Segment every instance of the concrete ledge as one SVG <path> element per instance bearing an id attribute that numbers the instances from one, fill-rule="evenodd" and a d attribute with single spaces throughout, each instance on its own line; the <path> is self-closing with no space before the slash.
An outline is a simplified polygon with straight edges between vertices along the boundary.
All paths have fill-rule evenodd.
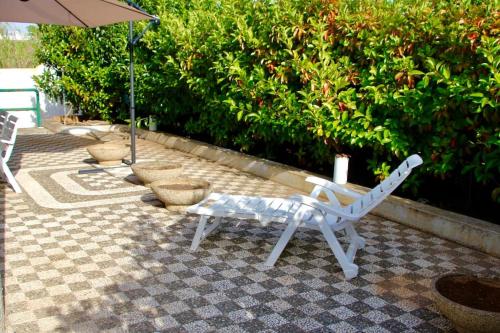
<path id="1" fill-rule="evenodd" d="M 495 224 L 471 217 L 463 215 L 395 196 L 391 196 L 386 200 L 376 209 L 375 213 L 394 221 L 438 236 L 481 251 L 500 258 L 500 225 Z"/>
<path id="2" fill-rule="evenodd" d="M 390 196 L 372 212 L 373 214 L 437 236 L 495 256 L 500 258 L 500 226 L 474 218 L 451 212 L 413 201 L 394 196 Z M 292 187 L 302 192 L 311 192 L 312 186 L 304 180 L 311 175 L 322 177 L 318 175 L 285 165 L 198 141 L 165 133 L 153 132 L 138 129 L 137 133 L 140 138 L 164 145 L 168 148 L 174 149 L 188 153 L 264 178 L 272 180 L 284 185 Z M 109 131 L 129 132 L 129 128 L 124 125 L 109 125 Z M 366 192 L 370 189 L 358 185 L 348 184 L 349 188 L 359 192 Z M 348 203 L 348 198 L 340 197 L 341 202 Z"/>

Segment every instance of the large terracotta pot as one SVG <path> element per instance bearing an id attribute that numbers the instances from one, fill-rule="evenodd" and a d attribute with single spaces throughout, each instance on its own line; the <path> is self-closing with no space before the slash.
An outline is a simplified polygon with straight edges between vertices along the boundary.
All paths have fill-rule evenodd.
<path id="1" fill-rule="evenodd" d="M 159 180 L 172 178 L 180 176 L 183 170 L 182 164 L 158 161 L 154 162 L 144 162 L 133 164 L 132 163 L 131 167 L 135 175 L 148 187 L 152 182 Z"/>
<path id="2" fill-rule="evenodd" d="M 122 163 L 122 159 L 126 157 L 130 151 L 130 148 L 126 144 L 114 143 L 105 143 L 103 144 L 98 144 L 87 147 L 87 150 L 93 158 L 97 160 L 100 165 L 110 166 L 113 165 L 119 165 Z"/>
<path id="3" fill-rule="evenodd" d="M 175 211 L 183 211 L 188 207 L 199 202 L 211 193 L 211 186 L 209 182 L 203 180 L 183 177 L 185 178 L 174 178 L 156 181 L 151 184 L 151 188 L 156 195 L 158 199 L 164 203 L 167 209 Z"/>
<path id="4" fill-rule="evenodd" d="M 445 316 L 452 322 L 458 332 L 463 333 L 500 333 L 500 279 L 496 278 L 486 278 L 469 275 L 459 274 L 448 274 L 434 279 L 432 285 L 432 293 L 437 307 L 441 312 Z"/>

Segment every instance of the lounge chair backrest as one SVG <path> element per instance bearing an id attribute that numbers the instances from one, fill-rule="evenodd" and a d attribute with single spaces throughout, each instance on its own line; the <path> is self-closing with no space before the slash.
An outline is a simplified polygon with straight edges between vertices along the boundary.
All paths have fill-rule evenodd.
<path id="1" fill-rule="evenodd" d="M 0 113 L 0 137 L 2 137 L 3 132 L 3 128 L 8 116 L 8 113 L 4 111 L 3 111 L 1 112 Z"/>
<path id="2" fill-rule="evenodd" d="M 2 134 L 1 139 L 2 139 L 1 148 L 1 152 L 0 150 L 1 155 L 4 160 L 8 161 L 13 150 L 17 134 L 18 124 L 17 125 L 18 118 L 12 115 L 8 115 L 7 119 L 4 123 L 2 130 Z"/>
<path id="3" fill-rule="evenodd" d="M 345 208 L 348 212 L 350 214 L 358 216 L 363 216 L 368 212 L 379 204 L 397 188 L 409 175 L 414 167 L 419 166 L 423 162 L 419 155 L 416 154 L 409 157 L 399 165 L 399 167 L 391 173 L 389 177 L 384 180 L 370 191 Z"/>

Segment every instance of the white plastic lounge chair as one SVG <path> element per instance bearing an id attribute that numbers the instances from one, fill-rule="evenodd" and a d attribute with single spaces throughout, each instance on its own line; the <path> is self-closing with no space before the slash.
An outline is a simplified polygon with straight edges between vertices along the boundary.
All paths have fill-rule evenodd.
<path id="1" fill-rule="evenodd" d="M 0 175 L 4 181 L 6 176 L 7 180 L 13 188 L 16 193 L 21 193 L 21 189 L 12 173 L 11 172 L 7 164 L 12 153 L 17 135 L 18 123 L 17 124 L 18 119 L 16 116 L 3 114 L 0 117 L 4 119 L 4 121 L 1 129 L 0 144 L 0 167 L 1 171 Z"/>
<path id="2" fill-rule="evenodd" d="M 273 266 L 298 227 L 308 227 L 320 230 L 323 234 L 348 280 L 358 275 L 358 266 L 353 262 L 357 250 L 364 247 L 366 241 L 356 233 L 353 223 L 363 217 L 379 204 L 392 192 L 397 188 L 410 173 L 412 169 L 422 163 L 422 159 L 417 155 L 413 155 L 408 158 L 385 180 L 366 194 L 361 194 L 329 181 L 316 177 L 309 177 L 305 180 L 316 185 L 309 196 L 297 195 L 286 198 L 276 198 L 258 197 L 213 193 L 201 202 L 188 208 L 187 212 L 200 215 L 200 220 L 191 245 L 191 251 L 196 250 L 202 240 L 218 227 L 224 217 L 243 219 L 256 219 L 264 226 L 271 222 L 281 222 L 289 223 L 265 263 L 269 266 Z M 347 251 L 343 249 L 334 232 L 344 230 L 350 242 Z M 356 199 L 353 203 L 345 206 L 341 205 L 334 193 L 338 193 Z M 324 202 L 317 199 L 322 192 L 326 194 L 329 202 Z M 207 226 L 208 219 L 212 216 L 216 218 Z"/>

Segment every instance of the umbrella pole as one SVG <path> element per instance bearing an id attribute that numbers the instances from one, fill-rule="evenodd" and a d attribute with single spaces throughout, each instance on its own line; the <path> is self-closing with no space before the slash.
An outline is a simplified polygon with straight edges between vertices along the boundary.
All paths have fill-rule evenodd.
<path id="1" fill-rule="evenodd" d="M 133 21 L 129 21 L 129 47 L 130 69 L 130 104 L 131 138 L 131 159 L 130 164 L 136 164 L 136 133 L 135 110 L 134 83 L 134 45 L 139 41 L 149 28 L 160 23 L 158 18 L 153 18 L 155 19 L 150 20 L 149 24 L 145 27 L 141 33 L 134 37 L 133 28 Z M 133 6 L 133 7 L 142 11 L 142 9 L 132 2 L 128 1 L 129 5 Z"/>
<path id="2" fill-rule="evenodd" d="M 136 136 L 135 138 L 136 132 L 135 114 L 134 79 L 134 58 L 133 49 L 134 45 L 133 30 L 133 22 L 129 20 L 129 47 L 130 69 L 130 111 L 131 131 L 130 136 L 131 134 L 131 164 L 136 164 Z"/>

